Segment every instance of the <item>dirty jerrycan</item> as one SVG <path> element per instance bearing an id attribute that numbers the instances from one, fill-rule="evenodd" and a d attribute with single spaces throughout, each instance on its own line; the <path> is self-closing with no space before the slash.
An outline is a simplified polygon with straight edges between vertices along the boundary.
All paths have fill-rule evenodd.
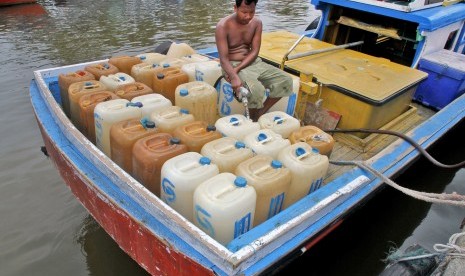
<path id="1" fill-rule="evenodd" d="M 211 125 L 215 124 L 217 117 L 217 106 L 216 108 L 217 100 L 217 93 L 215 88 L 207 83 L 200 81 L 195 81 L 179 85 L 176 89 L 175 94 L 175 105 L 188 110 L 198 120 L 204 121 Z"/>
<path id="2" fill-rule="evenodd" d="M 234 239 L 249 231 L 254 223 L 254 216 L 257 196 L 254 188 L 248 185 L 246 180 L 242 177 L 237 177 L 231 173 L 221 173 L 204 182 L 197 187 L 194 194 L 194 224 L 214 239 L 225 246 Z"/>
<path id="3" fill-rule="evenodd" d="M 245 160 L 250 158 L 254 155 L 251 149 L 247 148 L 243 142 L 239 141 L 232 137 L 222 137 L 222 138 L 211 141 L 207 143 L 202 147 L 201 152 L 202 155 L 210 158 L 213 163 L 217 164 L 220 172 L 227 172 L 234 173 L 236 168 L 238 164 Z"/>
<path id="4" fill-rule="evenodd" d="M 68 117 L 70 116 L 69 98 L 68 91 L 69 86 L 73 83 L 84 81 L 93 80 L 95 80 L 95 76 L 90 73 L 86 71 L 80 70 L 70 73 L 60 74 L 58 78 L 59 89 L 60 91 L 61 103 L 63 110 Z"/>
<path id="5" fill-rule="evenodd" d="M 283 166 L 281 162 L 265 155 L 258 155 L 240 163 L 236 169 L 236 175 L 244 177 L 247 181 L 249 185 L 256 189 L 257 197 L 257 203 L 255 213 L 254 226 L 255 226 L 265 221 L 280 212 L 283 208 L 283 204 L 291 182 L 291 173 L 289 169 Z"/>
<path id="6" fill-rule="evenodd" d="M 279 134 L 284 138 L 288 138 L 290 134 L 294 131 L 298 130 L 300 127 L 300 122 L 295 118 L 282 111 L 273 111 L 264 114 L 259 117 L 258 122 L 262 129 L 270 129 Z"/>
<path id="7" fill-rule="evenodd" d="M 263 129 L 249 134 L 244 137 L 244 143 L 256 153 L 270 156 L 274 159 L 276 159 L 280 151 L 285 147 L 290 145 L 290 141 L 281 137 L 282 136 L 269 129 Z"/>
<path id="8" fill-rule="evenodd" d="M 133 147 L 132 153 L 133 173 L 134 178 L 136 179 L 154 194 L 159 197 L 160 195 L 160 190 L 161 168 L 166 161 L 176 156 L 187 152 L 187 146 L 180 144 L 179 139 L 173 137 L 167 133 L 156 133 L 138 140 L 136 142 Z"/>
<path id="9" fill-rule="evenodd" d="M 130 101 L 134 103 L 138 102 L 142 103 L 142 109 L 141 107 L 142 117 L 150 118 L 151 114 L 155 111 L 160 109 L 164 107 L 168 107 L 172 106 L 172 103 L 162 95 L 155 93 L 153 93 L 149 94 L 135 97 Z"/>
<path id="10" fill-rule="evenodd" d="M 128 100 L 124 99 L 117 99 L 99 103 L 95 106 L 94 113 L 94 117 L 96 140 L 96 146 L 107 156 L 111 158 L 110 131 L 112 125 L 118 122 L 123 121 L 129 119 L 141 119 L 140 105 L 132 104 Z"/>
<path id="11" fill-rule="evenodd" d="M 130 119 L 118 122 L 113 125 L 110 130 L 111 159 L 128 173 L 132 175 L 132 150 L 136 141 L 157 132 L 154 122 L 144 119 Z"/>
<path id="12" fill-rule="evenodd" d="M 95 107 L 98 103 L 120 98 L 112 92 L 108 91 L 99 91 L 83 95 L 79 100 L 80 116 L 80 120 L 82 129 L 82 133 L 93 143 L 95 144 L 95 132 L 94 111 Z"/>
<path id="13" fill-rule="evenodd" d="M 89 72 L 94 75 L 96 80 L 99 80 L 101 76 L 107 76 L 111 74 L 115 74 L 119 72 L 119 69 L 115 66 L 109 63 L 99 63 L 97 64 L 87 65 L 84 70 Z"/>
<path id="14" fill-rule="evenodd" d="M 210 159 L 195 152 L 188 152 L 176 156 L 166 161 L 161 170 L 161 187 L 160 196 L 164 202 L 165 202 L 187 219 L 192 222 L 193 220 L 193 198 L 194 192 L 198 185 L 206 180 L 211 178 L 219 173 L 217 165 L 212 163 Z"/>
<path id="15" fill-rule="evenodd" d="M 260 130 L 260 125 L 256 122 L 254 122 L 248 119 L 243 115 L 237 114 L 233 114 L 235 115 L 231 115 L 224 117 L 220 118 L 216 121 L 215 126 L 220 133 L 224 136 L 228 137 L 232 137 L 238 140 L 243 141 L 244 137 L 249 134 L 254 132 Z"/>
<path id="16" fill-rule="evenodd" d="M 289 139 L 292 144 L 300 142 L 305 142 L 313 148 L 319 149 L 320 154 L 326 155 L 326 156 L 330 157 L 335 142 L 333 137 L 327 133 L 315 126 L 307 125 L 309 126 L 304 126 L 299 128 L 299 129 L 294 131 L 290 134 Z"/>
<path id="17" fill-rule="evenodd" d="M 181 108 L 177 106 L 170 106 L 168 107 L 164 107 L 156 110 L 152 112 L 150 116 L 150 120 L 154 121 L 156 125 L 160 132 L 163 132 L 172 134 L 175 128 L 195 121 L 193 114 L 189 114 L 189 111 Z"/>
<path id="18" fill-rule="evenodd" d="M 222 137 L 221 133 L 219 133 L 213 125 L 209 125 L 203 121 L 195 121 L 190 123 L 176 127 L 173 132 L 173 136 L 174 136 L 180 139 L 182 143 L 187 145 L 190 152 L 191 151 L 200 153 L 203 146 L 207 143 L 213 140 L 218 139 Z"/>
<path id="19" fill-rule="evenodd" d="M 70 106 L 70 119 L 81 132 L 82 130 L 82 124 L 80 120 L 80 114 L 79 101 L 82 96 L 94 92 L 103 91 L 107 89 L 103 84 L 98 81 L 94 80 L 88 80 L 90 81 L 77 82 L 70 85 L 68 89 L 69 102 Z"/>
<path id="20" fill-rule="evenodd" d="M 302 142 L 299 142 L 283 149 L 278 156 L 278 160 L 282 162 L 284 166 L 288 168 L 291 172 L 292 178 L 288 194 L 286 195 L 284 203 L 284 208 L 288 207 L 295 202 L 323 186 L 323 180 L 327 172 L 329 164 L 328 157 L 324 155 L 319 154 L 318 150 L 313 148 L 306 143 Z"/>

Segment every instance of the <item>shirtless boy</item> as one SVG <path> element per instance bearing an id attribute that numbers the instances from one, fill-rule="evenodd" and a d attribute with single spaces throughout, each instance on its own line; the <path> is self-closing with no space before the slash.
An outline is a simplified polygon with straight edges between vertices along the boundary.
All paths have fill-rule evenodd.
<path id="1" fill-rule="evenodd" d="M 281 97 L 289 96 L 292 92 L 292 78 L 282 71 L 277 68 L 262 61 L 258 56 L 261 44 L 262 26 L 261 20 L 255 16 L 255 10 L 258 0 L 236 0 L 234 7 L 234 13 L 220 20 L 217 25 L 215 35 L 220 61 L 226 80 L 231 83 L 234 93 L 238 93 L 240 87 L 246 83 L 250 90 L 251 94 L 248 100 L 250 109 L 251 120 L 255 121 L 262 115 L 268 111 Z M 265 88 L 270 88 L 270 94 L 263 103 L 265 92 Z"/>

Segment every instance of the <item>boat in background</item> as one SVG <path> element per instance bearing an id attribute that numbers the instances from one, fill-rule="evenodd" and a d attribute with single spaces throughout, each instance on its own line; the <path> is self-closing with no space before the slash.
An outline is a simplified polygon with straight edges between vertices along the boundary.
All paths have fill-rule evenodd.
<path id="1" fill-rule="evenodd" d="M 30 4 L 38 2 L 35 0 L 0 0 L 0 7 L 5 6 L 9 6 L 23 4 Z"/>
<path id="2" fill-rule="evenodd" d="M 37 16 L 46 14 L 47 12 L 44 7 L 40 4 L 36 3 L 28 3 L 30 4 L 20 5 L 16 5 L 4 6 L 1 10 L 1 14 L 4 16 L 9 16 L 9 20 L 15 20 L 17 15 L 18 16 Z"/>
<path id="3" fill-rule="evenodd" d="M 58 82 L 60 74 L 76 72 L 89 65 L 107 63 L 107 59 L 35 71 L 30 88 L 31 101 L 47 152 L 66 183 L 85 208 L 126 253 L 151 274 L 180 275 L 253 275 L 275 271 L 291 259 L 300 256 L 344 221 L 355 210 L 384 186 L 384 180 L 357 166 L 330 165 L 324 184 L 285 209 L 224 245 L 215 240 L 156 196 L 119 166 L 83 135 L 63 111 Z M 343 114 L 338 128 L 364 127 L 401 132 L 424 148 L 428 148 L 463 120 L 465 115 L 465 97 L 462 93 L 461 80 L 451 78 L 449 82 L 459 83 L 457 91 L 452 91 L 441 84 L 440 79 L 427 77 L 436 73 L 430 67 L 424 66 L 424 71 L 416 69 L 430 55 L 444 49 L 463 56 L 465 41 L 465 3 L 443 6 L 435 6 L 408 12 L 355 1 L 328 0 L 311 2 L 323 12 L 318 29 L 301 34 L 283 31 L 264 33 L 260 55 L 266 61 L 285 70 L 299 80 L 299 90 L 291 96 L 283 110 L 308 124 L 315 122 L 314 111 L 323 108 Z M 365 134 L 334 133 L 335 145 L 330 156 L 333 161 L 350 160 L 363 162 L 387 179 L 402 174 L 421 154 L 408 142 L 376 133 Z M 421 91 L 420 86 L 429 81 L 443 94 L 453 94 L 453 99 L 440 108 L 431 108 L 428 97 L 414 97 Z M 218 54 L 215 49 L 203 49 L 196 52 L 214 61 Z M 360 111 L 355 118 L 350 119 L 351 112 Z M 332 101 L 333 97 L 344 105 L 339 106 Z M 217 88 L 220 96 L 227 90 Z"/>

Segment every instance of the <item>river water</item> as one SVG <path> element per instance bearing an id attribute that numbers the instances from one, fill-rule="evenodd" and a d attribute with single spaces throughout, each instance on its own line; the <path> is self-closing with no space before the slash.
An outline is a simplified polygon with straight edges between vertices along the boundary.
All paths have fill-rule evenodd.
<path id="1" fill-rule="evenodd" d="M 130 55 L 153 51 L 156 46 L 167 40 L 175 40 L 188 43 L 194 48 L 214 46 L 214 26 L 219 19 L 233 11 L 231 0 L 124 0 L 105 1 L 73 0 L 67 1 L 39 0 L 37 4 L 0 8 L 0 92 L 1 124 L 0 155 L 0 275 L 146 275 L 145 271 L 121 250 L 79 203 L 62 180 L 51 162 L 39 150 L 43 145 L 28 96 L 28 87 L 35 70 L 101 59 L 122 54 Z M 464 215 L 463 209 L 420 202 L 387 187 L 320 243 L 279 273 L 285 275 L 298 271 L 307 271 L 306 275 L 376 275 L 385 267 L 382 261 L 391 247 L 403 248 L 414 243 L 419 243 L 431 250 L 434 242 L 445 243 L 451 234 L 457 232 Z M 308 1 L 261 0 L 257 11 L 264 23 L 264 31 L 283 29 L 299 32 L 304 30 L 319 14 Z M 423 159 L 396 181 L 413 188 L 435 192 L 454 191 L 464 194 L 465 171 L 436 169 Z M 432 150 L 442 162 L 457 162 L 465 157 L 463 126 Z"/>

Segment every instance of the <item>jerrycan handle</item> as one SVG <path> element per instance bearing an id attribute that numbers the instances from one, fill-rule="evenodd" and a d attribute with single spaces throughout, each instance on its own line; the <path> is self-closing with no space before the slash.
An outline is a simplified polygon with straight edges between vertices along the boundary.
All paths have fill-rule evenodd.
<path id="1" fill-rule="evenodd" d="M 144 85 L 143 85 L 140 83 L 131 83 L 131 85 L 126 88 L 131 88 L 127 90 L 134 91 L 139 91 L 144 89 L 145 88 Z"/>
<path id="2" fill-rule="evenodd" d="M 218 153 L 223 154 L 227 152 L 229 152 L 235 149 L 236 147 L 233 145 L 229 144 L 225 146 L 219 149 L 218 148 Z"/>
<path id="3" fill-rule="evenodd" d="M 254 171 L 252 172 L 256 175 L 260 175 L 262 173 L 271 169 L 275 169 L 280 168 L 282 167 L 282 163 L 277 160 L 272 160 L 272 162 L 264 164 L 260 167 L 258 168 Z"/>
<path id="4" fill-rule="evenodd" d="M 165 147 L 171 145 L 169 139 L 163 139 L 165 138 L 160 139 L 156 138 L 158 139 L 152 139 L 146 140 L 145 146 L 151 150 Z"/>
<path id="5" fill-rule="evenodd" d="M 237 176 L 233 182 L 232 185 L 228 185 L 224 187 L 224 188 L 220 190 L 214 195 L 216 199 L 217 198 L 222 198 L 229 193 L 237 189 L 238 188 L 243 188 L 247 186 L 247 179 L 241 176 Z"/>
<path id="6" fill-rule="evenodd" d="M 182 166 L 179 170 L 182 172 L 185 172 L 199 167 L 209 165 L 211 164 L 211 160 L 207 157 L 202 157 L 198 160 L 193 162 L 191 162 L 183 167 Z"/>
<path id="7" fill-rule="evenodd" d="M 164 73 L 165 77 L 165 78 L 170 76 L 172 75 L 176 75 L 180 73 L 182 71 L 179 68 L 175 67 L 170 67 L 169 66 L 170 70 L 168 70 Z"/>
<path id="8" fill-rule="evenodd" d="M 207 132 L 205 127 L 202 126 L 198 124 L 192 124 L 194 125 L 190 125 L 184 126 L 185 128 L 186 133 L 194 135 L 201 134 Z"/>
<path id="9" fill-rule="evenodd" d="M 192 91 L 201 91 L 206 89 L 207 87 L 205 83 L 200 83 L 200 84 L 189 89 Z"/>
<path id="10" fill-rule="evenodd" d="M 181 116 L 183 114 L 182 110 L 176 110 L 165 114 L 163 114 L 163 118 L 168 119 L 170 119 Z"/>

